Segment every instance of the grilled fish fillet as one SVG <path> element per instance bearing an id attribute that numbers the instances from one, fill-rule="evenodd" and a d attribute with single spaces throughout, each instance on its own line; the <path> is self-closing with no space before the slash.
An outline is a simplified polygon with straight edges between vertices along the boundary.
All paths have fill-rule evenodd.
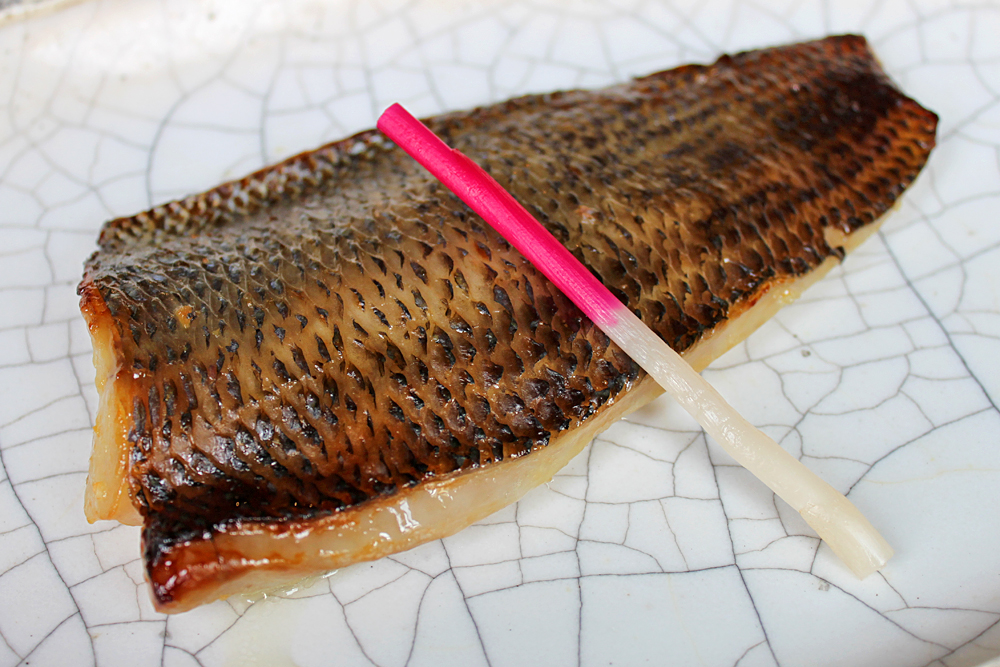
<path id="1" fill-rule="evenodd" d="M 238 592 L 274 586 L 448 535 L 514 501 L 549 478 L 603 428 L 660 392 L 638 367 L 500 237 L 401 151 L 372 130 L 304 154 L 213 190 L 105 224 L 78 291 L 93 339 L 101 400 L 86 501 L 87 517 L 141 524 L 146 571 L 157 609 L 171 613 Z M 482 165 L 655 331 L 699 369 L 740 340 L 835 264 L 867 235 L 922 168 L 934 143 L 937 117 L 900 93 L 884 75 L 861 37 L 845 36 L 722 58 L 712 66 L 686 66 L 601 90 L 533 96 L 428 120 L 431 128 Z"/>

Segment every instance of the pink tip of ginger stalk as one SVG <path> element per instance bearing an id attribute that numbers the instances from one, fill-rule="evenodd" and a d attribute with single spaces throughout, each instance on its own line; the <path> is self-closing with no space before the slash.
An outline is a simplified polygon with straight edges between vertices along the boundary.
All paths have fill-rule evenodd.
<path id="1" fill-rule="evenodd" d="M 429 171 L 492 226 L 594 321 L 603 330 L 618 320 L 616 313 L 625 307 L 586 268 L 498 183 L 478 165 L 463 154 L 450 148 L 435 134 L 399 104 L 394 104 L 386 110 L 378 120 L 377 127 Z"/>

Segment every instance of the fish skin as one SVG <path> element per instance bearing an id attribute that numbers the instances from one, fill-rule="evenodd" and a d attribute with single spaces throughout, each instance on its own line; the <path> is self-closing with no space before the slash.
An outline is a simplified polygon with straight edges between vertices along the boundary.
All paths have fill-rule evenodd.
<path id="1" fill-rule="evenodd" d="M 144 557 L 156 604 L 166 609 L 182 594 L 184 574 L 175 568 L 188 546 L 250 521 L 287 525 L 340 514 L 435 479 L 468 473 L 543 448 L 625 397 L 645 373 L 498 235 L 412 160 L 373 130 L 301 155 L 210 191 L 105 224 L 80 286 L 81 307 L 92 328 L 112 328 L 118 385 L 131 400 L 125 411 L 128 492 L 143 518 Z M 685 66 L 598 91 L 573 91 L 526 97 L 426 121 L 433 131 L 484 167 L 656 332 L 681 353 L 744 309 L 775 282 L 807 274 L 842 249 L 827 240 L 859 229 L 883 215 L 920 171 L 933 147 L 937 117 L 900 93 L 879 68 L 862 37 L 845 36 L 720 58 L 713 66 Z"/>

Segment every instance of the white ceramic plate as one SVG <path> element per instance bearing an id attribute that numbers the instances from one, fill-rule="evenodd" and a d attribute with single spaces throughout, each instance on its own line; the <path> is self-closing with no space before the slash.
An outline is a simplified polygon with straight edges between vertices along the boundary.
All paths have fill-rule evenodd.
<path id="1" fill-rule="evenodd" d="M 1000 655 L 1000 247 L 1000 8 L 921 1 L 834 3 L 699 0 L 669 4 L 645 1 L 465 3 L 431 0 L 404 3 L 238 0 L 147 2 L 111 0 L 74 3 L 0 23 L 0 451 L 0 665 L 494 665 L 973 665 Z M 941 115 L 939 148 L 884 229 L 823 282 L 705 373 L 739 409 L 851 498 L 885 534 L 898 553 L 883 573 L 858 582 L 798 518 L 711 444 L 685 415 L 662 399 L 601 436 L 551 483 L 479 525 L 411 552 L 346 569 L 285 597 L 219 602 L 170 619 L 153 612 L 142 580 L 137 529 L 84 521 L 81 506 L 96 400 L 87 331 L 77 311 L 75 287 L 102 221 L 215 185 L 291 154 L 372 126 L 378 111 L 397 100 L 421 115 L 490 102 L 525 93 L 602 85 L 688 62 L 712 62 L 719 54 L 849 31 L 864 33 L 903 90 Z"/>

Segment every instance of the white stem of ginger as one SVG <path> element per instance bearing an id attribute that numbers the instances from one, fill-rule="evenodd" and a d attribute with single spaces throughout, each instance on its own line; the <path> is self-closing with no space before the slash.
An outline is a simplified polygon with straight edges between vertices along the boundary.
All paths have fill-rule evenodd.
<path id="1" fill-rule="evenodd" d="M 860 579 L 882 568 L 893 555 L 893 549 L 850 501 L 745 419 L 698 373 L 633 314 L 624 307 L 615 312 L 618 322 L 601 324 L 601 329 L 644 369 L 740 464 L 746 468 L 799 513 L 836 554 Z"/>

